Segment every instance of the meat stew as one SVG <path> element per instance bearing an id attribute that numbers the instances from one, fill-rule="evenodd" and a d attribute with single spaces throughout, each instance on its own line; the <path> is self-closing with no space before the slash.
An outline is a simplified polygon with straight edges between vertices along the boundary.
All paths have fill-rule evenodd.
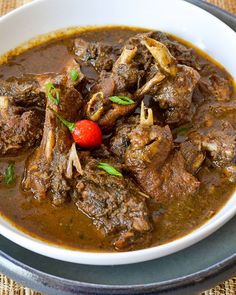
<path id="1" fill-rule="evenodd" d="M 15 56 L 9 56 L 8 61 L 0 66 L 0 213 L 24 231 L 36 237 L 61 246 L 89 251 L 128 251 L 163 244 L 187 234 L 211 218 L 226 202 L 234 192 L 236 179 L 235 149 L 236 105 L 233 79 L 225 69 L 208 56 L 188 43 L 168 34 L 139 29 L 118 27 L 105 28 L 89 29 L 69 37 L 61 37 L 37 46 Z M 102 144 L 99 139 L 102 133 Z"/>

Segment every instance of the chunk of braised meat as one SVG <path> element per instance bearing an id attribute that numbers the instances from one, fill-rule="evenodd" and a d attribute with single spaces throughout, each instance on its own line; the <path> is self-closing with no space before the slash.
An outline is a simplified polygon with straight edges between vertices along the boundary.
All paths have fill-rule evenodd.
<path id="1" fill-rule="evenodd" d="M 43 119 L 44 118 L 42 113 L 36 110 L 31 110 L 25 111 L 23 108 L 13 105 L 13 98 L 8 96 L 0 96 L 0 155 L 15 155 L 15 154 L 26 150 L 33 147 L 39 143 L 42 135 Z"/>
<path id="2" fill-rule="evenodd" d="M 198 107 L 198 108 L 193 118 L 193 123 L 196 128 L 200 128 L 204 126 L 211 125 L 214 120 L 225 120 L 231 123 L 234 128 L 235 129 L 236 129 L 235 116 L 234 114 L 236 109 L 236 100 L 230 100 L 232 101 L 222 102 L 216 101 L 206 102 Z"/>
<path id="3" fill-rule="evenodd" d="M 192 120 L 192 123 L 195 128 L 195 129 L 199 129 L 214 125 L 214 122 L 218 120 L 219 121 L 224 120 L 222 121 L 227 121 L 231 124 L 234 129 L 236 129 L 235 116 L 236 104 L 236 100 L 232 100 L 230 101 L 221 102 L 217 101 L 211 101 L 205 102 L 197 108 L 197 109 Z"/>
<path id="4" fill-rule="evenodd" d="M 206 122 L 206 126 L 198 129 L 197 131 L 190 133 L 189 138 L 204 151 L 206 151 L 211 160 L 213 165 L 217 167 L 224 167 L 230 164 L 234 161 L 236 154 L 236 134 L 234 129 L 228 121 L 212 119 Z"/>
<path id="5" fill-rule="evenodd" d="M 143 178 L 143 174 L 145 174 L 145 170 L 153 167 L 154 169 L 162 167 L 168 156 L 172 148 L 172 137 L 171 132 L 168 126 L 162 127 L 155 125 L 151 126 L 139 125 L 130 132 L 129 135 L 130 144 L 127 150 L 126 149 L 125 162 L 126 166 L 139 178 Z"/>
<path id="6" fill-rule="evenodd" d="M 137 63 L 135 58 L 138 50 L 136 46 L 128 45 L 126 45 L 122 50 L 121 54 L 117 60 L 116 61 L 112 69 L 112 76 L 115 82 L 116 86 L 116 91 L 119 92 L 123 91 L 128 90 L 133 87 L 136 90 L 140 81 L 144 75 L 144 71 L 140 69 L 140 67 L 139 63 Z"/>
<path id="7" fill-rule="evenodd" d="M 204 96 L 205 100 L 227 101 L 229 101 L 231 98 L 233 90 L 233 86 L 231 81 L 230 81 L 229 77 L 225 77 L 225 75 L 219 71 L 213 70 L 211 74 L 208 69 L 204 77 L 204 72 L 200 74 L 202 75 L 199 84 L 200 89 Z"/>
<path id="8" fill-rule="evenodd" d="M 126 163 L 132 170 L 141 171 L 147 167 L 145 166 L 151 163 L 155 166 L 157 165 L 160 166 L 164 163 L 173 146 L 173 140 L 171 131 L 168 125 L 161 127 L 154 124 L 153 113 L 151 108 L 146 108 L 142 100 L 140 114 L 140 118 L 139 122 L 135 122 L 136 124 L 134 128 L 129 132 L 128 136 L 130 144 L 127 151 L 126 156 Z M 134 167 L 137 165 L 142 167 Z"/>
<path id="9" fill-rule="evenodd" d="M 99 83 L 95 85 L 93 89 L 85 110 L 87 117 L 93 120 L 98 122 L 101 127 L 108 129 L 112 127 L 119 118 L 124 116 L 128 114 L 136 108 L 137 104 L 141 99 L 135 95 L 131 95 L 128 91 L 129 88 L 137 85 L 139 78 L 143 75 L 143 71 L 140 71 L 137 66 L 133 61 L 136 54 L 137 48 L 128 46 L 124 47 L 120 56 L 116 61 L 110 73 L 104 72 L 101 73 Z M 132 98 L 134 101 L 134 103 L 129 105 L 123 105 L 115 103 L 109 100 L 109 97 L 114 96 L 126 96 Z"/>
<path id="10" fill-rule="evenodd" d="M 146 34 L 147 40 L 151 38 L 161 42 L 163 44 L 168 48 L 171 54 L 176 60 L 178 64 L 186 65 L 191 68 L 199 71 L 200 75 L 198 85 L 194 81 L 193 90 L 198 90 L 197 96 L 194 92 L 196 102 L 200 99 L 199 94 L 205 100 L 212 100 L 225 101 L 229 100 L 232 94 L 232 82 L 229 76 L 226 75 L 224 71 L 218 68 L 214 65 L 209 66 L 204 59 L 197 54 L 194 49 L 187 48 L 186 46 L 177 41 L 172 38 L 161 32 L 155 32 Z M 178 84 L 174 88 L 178 89 Z M 164 98 L 166 95 L 164 91 Z M 145 36 L 143 38 L 145 41 Z M 192 70 L 192 74 L 194 73 Z M 171 124 L 172 118 L 170 122 Z"/>
<path id="11" fill-rule="evenodd" d="M 116 156 L 118 161 L 123 162 L 124 162 L 124 158 L 126 150 L 128 147 L 130 143 L 129 137 L 129 133 L 139 124 L 139 117 L 137 116 L 133 116 L 129 118 L 124 122 L 120 122 L 117 127 L 116 127 L 114 136 L 111 138 L 110 143 L 110 151 Z"/>
<path id="12" fill-rule="evenodd" d="M 229 100 L 232 94 L 233 86 L 230 77 L 226 74 L 224 70 L 220 68 L 213 64 L 209 64 L 203 57 L 199 56 L 194 48 L 189 48 L 183 44 L 162 32 L 157 31 L 150 34 L 149 36 L 159 41 L 165 45 L 180 64 L 186 65 L 193 68 L 199 72 L 201 76 L 199 82 L 199 86 L 201 90 L 201 94 L 203 95 L 205 100 L 214 99 L 214 100 L 225 101 Z"/>
<path id="13" fill-rule="evenodd" d="M 99 122 L 102 127 L 108 128 L 112 126 L 118 118 L 131 112 L 137 105 L 136 103 L 131 105 L 125 106 L 109 102 L 109 96 L 115 95 L 130 96 L 129 89 L 136 86 L 137 91 L 132 96 L 135 102 L 139 103 L 140 99 L 146 94 L 152 94 L 155 100 L 159 102 L 160 107 L 166 110 L 166 122 L 171 123 L 179 123 L 189 120 L 192 113 L 192 97 L 193 91 L 200 77 L 198 73 L 192 68 L 185 66 L 178 65 L 175 59 L 163 44 L 155 40 L 150 38 L 143 34 L 137 38 L 129 41 L 130 43 L 124 47 L 120 56 L 114 64 L 111 73 L 101 73 L 100 82 L 94 87 L 92 95 L 88 103 L 86 111 L 88 117 Z M 145 52 L 145 56 L 149 54 L 150 60 L 155 60 L 156 64 L 150 64 L 150 68 L 148 74 L 148 80 L 142 87 L 138 88 L 145 72 L 144 67 L 140 65 L 140 57 L 136 58 L 140 51 Z M 140 44 L 138 46 L 137 40 Z"/>
<path id="14" fill-rule="evenodd" d="M 192 67 L 197 70 L 200 74 L 199 87 L 202 94 L 205 100 L 229 101 L 232 95 L 233 89 L 233 85 L 230 76 L 222 69 L 218 67 L 214 64 L 210 64 L 202 57 L 198 55 L 195 49 L 189 48 L 175 40 L 174 42 L 169 40 L 166 44 L 169 49 L 170 49 L 171 53 L 175 56 L 179 63 L 187 65 Z"/>
<path id="15" fill-rule="evenodd" d="M 124 161 L 124 157 L 127 147 L 128 149 L 129 143 L 129 134 L 133 128 L 134 126 L 130 124 L 121 124 L 116 130 L 115 136 L 113 137 L 112 138 L 110 142 L 110 149 L 112 153 L 116 156 L 119 161 L 123 162 Z"/>
<path id="16" fill-rule="evenodd" d="M 182 124 L 182 123 L 190 121 L 194 113 L 195 109 L 192 103 L 192 98 L 193 92 L 197 83 L 199 79 L 199 74 L 193 69 L 189 67 L 180 65 L 176 68 L 178 69 L 177 75 L 173 77 L 165 78 L 162 73 L 158 72 L 145 84 L 138 90 L 138 95 L 143 95 L 148 94 L 153 96 L 153 99 L 159 103 L 160 108 L 165 110 L 164 114 L 165 118 L 165 122 L 170 124 L 173 123 Z"/>
<path id="17" fill-rule="evenodd" d="M 141 123 L 129 133 L 130 144 L 125 155 L 125 164 L 129 170 L 135 177 L 137 181 L 145 192 L 150 196 L 160 202 L 165 202 L 175 197 L 177 198 L 186 196 L 195 193 L 199 186 L 198 180 L 185 169 L 185 160 L 180 152 L 173 152 L 172 134 L 168 126 L 162 127 L 153 124 L 151 117 L 151 111 L 149 108 L 149 114 L 147 119 L 143 119 L 143 111 L 141 108 Z"/>
<path id="18" fill-rule="evenodd" d="M 150 195 L 153 195 L 154 198 L 159 201 L 170 201 L 174 199 L 182 199 L 189 196 L 194 195 L 198 190 L 200 183 L 195 177 L 186 170 L 185 165 L 185 160 L 180 152 L 177 151 L 171 154 L 159 173 L 149 170 L 144 179 L 144 185 L 149 186 L 150 184 Z M 151 186 L 152 182 L 154 184 Z"/>
<path id="19" fill-rule="evenodd" d="M 103 70 L 110 71 L 119 55 L 120 47 L 119 45 L 115 46 L 110 45 L 102 42 L 88 42 L 80 38 L 77 38 L 74 43 L 74 51 L 78 61 L 81 62 L 81 61 L 92 65 L 99 73 Z"/>
<path id="20" fill-rule="evenodd" d="M 23 77 L 17 79 L 15 78 L 8 81 L 0 80 L 0 96 L 8 96 L 12 97 L 13 103 L 15 105 L 28 108 L 36 107 L 45 108 L 45 95 L 44 93 L 41 89 L 36 77 L 35 79 L 27 77 Z"/>
<path id="21" fill-rule="evenodd" d="M 169 123 L 177 123 L 179 124 L 190 120 L 193 112 L 192 97 L 194 89 L 200 78 L 200 76 L 197 71 L 190 67 L 183 65 L 177 65 L 177 61 L 171 54 L 165 45 L 151 38 L 146 37 L 142 42 L 150 52 L 154 58 L 157 64 L 165 74 L 166 78 L 163 77 L 160 81 L 155 81 L 156 75 L 158 78 L 161 74 L 157 71 L 157 74 L 153 76 L 139 91 L 143 94 L 151 94 L 154 100 L 158 102 L 160 107 L 165 110 L 166 122 Z"/>
<path id="22" fill-rule="evenodd" d="M 165 126 L 161 132 L 158 132 L 159 136 L 158 144 L 154 143 L 150 143 L 151 149 L 149 146 L 147 141 L 144 147 L 138 147 L 138 143 L 141 138 L 146 138 L 147 134 L 142 127 L 141 130 L 134 130 L 130 135 L 131 144 L 127 150 L 126 155 L 126 161 L 125 163 L 129 169 L 135 176 L 142 189 L 150 196 L 160 202 L 167 202 L 174 198 L 182 198 L 194 194 L 197 190 L 200 184 L 196 178 L 186 170 L 185 166 L 186 164 L 181 152 L 176 152 L 170 153 L 172 145 L 171 138 L 171 134 Z M 146 153 L 146 150 L 151 150 L 152 157 L 150 158 L 149 153 L 151 152 Z M 157 149 L 152 149 L 152 145 L 157 145 Z"/>
<path id="23" fill-rule="evenodd" d="M 193 174 L 197 173 L 197 172 L 201 166 L 205 158 L 205 154 L 198 145 L 190 141 L 186 141 L 180 144 L 180 151 L 185 161 L 185 166 L 186 170 L 190 173 Z"/>
<path id="24" fill-rule="evenodd" d="M 171 54 L 175 57 L 179 64 L 183 64 L 192 67 L 198 71 L 199 71 L 203 68 L 206 63 L 206 61 L 197 54 L 194 48 L 190 48 L 175 39 L 167 34 L 160 31 L 154 31 L 156 32 L 151 32 L 150 37 L 164 44 L 169 50 Z"/>
<path id="25" fill-rule="evenodd" d="M 166 109 L 166 123 L 178 123 L 188 121 L 192 120 L 191 119 L 193 109 L 192 108 L 192 97 L 194 88 L 198 81 L 200 76 L 194 69 L 186 66 L 179 66 L 178 68 L 179 70 L 177 74 L 174 78 L 167 80 L 163 84 L 158 92 L 154 97 L 154 100 L 158 101 L 161 108 Z"/>
<path id="26" fill-rule="evenodd" d="M 78 172 L 80 170 L 78 157 L 69 130 L 57 119 L 56 114 L 50 110 L 52 109 L 57 112 L 67 120 L 72 122 L 77 120 L 82 107 L 82 98 L 80 94 L 72 85 L 80 82 L 72 82 L 67 71 L 66 72 L 51 79 L 51 82 L 60 94 L 60 103 L 57 105 L 47 97 L 46 119 L 45 119 L 43 137 L 40 146 L 29 157 L 25 169 L 24 179 L 22 183 L 22 186 L 25 191 L 31 191 L 36 199 L 40 199 L 51 198 L 54 205 L 59 205 L 68 199 L 70 187 L 68 182 L 72 175 L 72 169 L 74 164 Z"/>
<path id="27" fill-rule="evenodd" d="M 140 33 L 128 39 L 127 43 L 126 44 L 130 46 L 130 45 L 136 47 L 137 49 L 137 51 L 135 57 L 135 62 L 138 64 L 139 68 L 147 73 L 149 69 L 153 63 L 153 58 L 149 51 L 142 43 L 143 40 L 147 37 L 151 37 L 152 33 L 153 32 L 148 32 L 146 33 Z"/>
<path id="28" fill-rule="evenodd" d="M 123 249 L 132 247 L 136 242 L 140 242 L 140 239 L 147 243 L 148 234 L 152 228 L 148 218 L 148 210 L 145 201 L 145 197 L 143 197 L 135 184 L 134 184 L 130 178 L 113 176 L 108 174 L 97 167 L 99 162 L 91 157 L 85 157 L 82 159 L 83 175 L 78 177 L 75 181 L 76 186 L 73 194 L 73 198 L 78 208 L 93 220 L 93 224 L 105 235 L 110 235 L 114 236 L 113 243 L 114 247 L 118 249 Z M 118 169 L 120 168 L 113 160 L 107 159 L 106 162 Z M 143 234 L 147 238 L 143 239 Z"/>

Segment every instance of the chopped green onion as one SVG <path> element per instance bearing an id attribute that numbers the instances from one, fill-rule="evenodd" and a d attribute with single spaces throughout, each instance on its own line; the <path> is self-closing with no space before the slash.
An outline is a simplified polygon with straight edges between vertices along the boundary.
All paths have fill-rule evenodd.
<path id="1" fill-rule="evenodd" d="M 54 104 L 59 105 L 60 101 L 60 90 L 55 87 L 51 82 L 47 82 L 45 85 L 46 90 L 48 98 L 54 103 Z"/>
<path id="2" fill-rule="evenodd" d="M 109 174 L 115 176 L 122 177 L 123 175 L 119 171 L 109 164 L 107 163 L 102 162 L 100 163 L 99 163 L 97 167 L 100 169 L 104 170 L 105 171 Z"/>
<path id="3" fill-rule="evenodd" d="M 73 132 L 76 126 L 75 127 L 75 123 L 71 122 L 70 122 L 65 119 L 54 110 L 52 108 L 48 107 L 48 109 L 50 109 L 63 124 L 69 129 L 71 133 Z"/>
<path id="4" fill-rule="evenodd" d="M 134 101 L 130 98 L 126 96 L 112 96 L 108 98 L 110 99 L 108 100 L 110 100 L 115 103 L 122 105 L 128 105 L 133 104 L 136 102 Z"/>
<path id="5" fill-rule="evenodd" d="M 79 73 L 78 70 L 74 69 L 72 69 L 69 74 L 72 81 L 77 81 L 79 77 Z"/>
<path id="6" fill-rule="evenodd" d="M 14 169 L 15 171 L 14 163 L 10 163 L 6 169 L 5 171 L 4 178 L 4 182 L 8 185 L 12 184 L 14 180 L 15 176 L 15 172 Z"/>

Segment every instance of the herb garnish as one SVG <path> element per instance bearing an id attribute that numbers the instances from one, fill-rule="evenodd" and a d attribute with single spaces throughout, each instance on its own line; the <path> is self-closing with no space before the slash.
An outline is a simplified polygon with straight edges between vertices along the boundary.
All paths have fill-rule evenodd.
<path id="1" fill-rule="evenodd" d="M 54 110 L 50 107 L 47 108 L 52 111 L 61 122 L 71 131 L 69 132 L 73 132 L 76 126 L 76 124 L 72 122 L 70 122 L 65 119 Z"/>
<path id="2" fill-rule="evenodd" d="M 115 176 L 121 177 L 123 176 L 121 172 L 120 172 L 112 166 L 111 165 L 107 163 L 102 162 L 100 163 L 99 163 L 97 167 L 104 170 L 105 171 L 109 174 Z"/>
<path id="3" fill-rule="evenodd" d="M 74 69 L 72 69 L 69 74 L 72 81 L 74 81 L 74 82 L 78 80 L 79 76 L 79 74 L 78 70 Z"/>
<path id="4" fill-rule="evenodd" d="M 133 104 L 136 102 L 134 101 L 130 98 L 126 96 L 112 96 L 108 98 L 110 99 L 108 100 L 110 100 L 115 103 L 122 105 L 128 105 Z"/>
<path id="5" fill-rule="evenodd" d="M 55 87 L 51 82 L 47 82 L 45 85 L 46 90 L 48 98 L 54 103 L 54 104 L 59 105 L 60 101 L 60 90 Z"/>
<path id="6" fill-rule="evenodd" d="M 15 170 L 14 163 L 10 163 L 6 169 L 5 171 L 4 178 L 4 182 L 8 185 L 12 184 L 14 180 L 15 176 Z"/>

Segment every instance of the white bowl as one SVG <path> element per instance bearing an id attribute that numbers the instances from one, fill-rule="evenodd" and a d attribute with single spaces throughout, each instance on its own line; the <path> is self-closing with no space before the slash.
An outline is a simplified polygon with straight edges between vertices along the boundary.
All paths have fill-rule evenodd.
<path id="1" fill-rule="evenodd" d="M 232 75 L 236 80 L 236 65 L 235 61 L 236 43 L 236 33 L 215 17 L 199 8 L 181 0 L 121 0 L 117 1 L 105 0 L 40 0 L 35 1 L 4 16 L 0 20 L 0 55 L 1 55 L 34 37 L 60 29 L 69 27 L 93 25 L 124 25 L 144 27 L 169 32 L 191 42 L 208 53 L 222 64 Z M 166 244 L 142 250 L 119 253 L 94 253 L 75 250 L 70 250 L 51 245 L 31 237 L 18 230 L 4 219 L 0 217 L 0 233 L 14 242 L 28 249 L 53 258 L 71 262 L 98 265 L 113 265 L 140 262 L 164 256 L 187 247 L 199 241 L 212 233 L 236 214 L 236 193 L 231 198 L 219 212 L 209 221 L 186 236 Z"/>

